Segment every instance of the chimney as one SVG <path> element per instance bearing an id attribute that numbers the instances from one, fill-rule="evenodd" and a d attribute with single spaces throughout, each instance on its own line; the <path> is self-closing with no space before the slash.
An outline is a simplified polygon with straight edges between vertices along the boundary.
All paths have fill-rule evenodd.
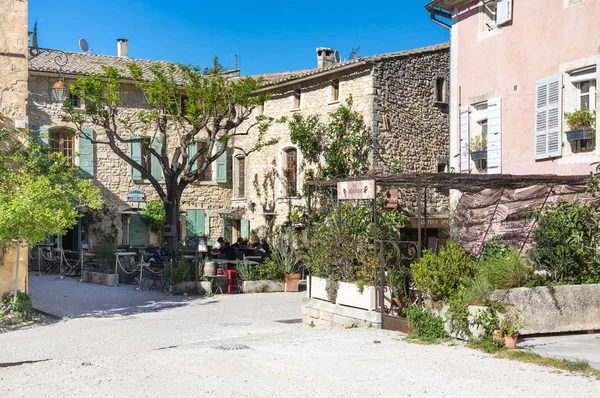
<path id="1" fill-rule="evenodd" d="M 317 53 L 318 65 L 318 69 L 324 69 L 334 65 L 334 55 L 335 51 L 331 48 L 320 47 L 316 49 Z"/>
<path id="2" fill-rule="evenodd" d="M 124 38 L 117 38 L 118 45 L 117 48 L 118 52 L 118 56 L 124 58 L 128 58 L 128 39 Z"/>

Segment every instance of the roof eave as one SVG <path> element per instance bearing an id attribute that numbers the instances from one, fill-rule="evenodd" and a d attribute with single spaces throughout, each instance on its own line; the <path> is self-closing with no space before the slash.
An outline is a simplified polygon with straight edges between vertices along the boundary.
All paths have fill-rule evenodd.
<path id="1" fill-rule="evenodd" d="M 442 9 L 447 11 L 452 12 L 453 7 L 462 3 L 465 3 L 471 0 L 434 0 L 426 5 L 425 4 L 425 9 L 429 12 L 430 12 L 435 9 Z"/>

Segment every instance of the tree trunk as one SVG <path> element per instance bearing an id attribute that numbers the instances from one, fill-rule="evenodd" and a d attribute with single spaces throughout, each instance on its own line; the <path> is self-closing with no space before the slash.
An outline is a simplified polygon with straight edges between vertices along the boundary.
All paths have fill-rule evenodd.
<path id="1" fill-rule="evenodd" d="M 164 222 L 168 225 L 172 225 L 175 232 L 174 232 L 173 236 L 165 237 L 168 245 L 168 251 L 177 253 L 180 247 L 180 243 L 182 239 L 182 228 L 180 228 L 179 218 L 181 205 L 181 196 L 184 190 L 179 188 L 176 180 L 171 183 L 167 182 L 167 197 L 164 201 L 166 217 Z"/>

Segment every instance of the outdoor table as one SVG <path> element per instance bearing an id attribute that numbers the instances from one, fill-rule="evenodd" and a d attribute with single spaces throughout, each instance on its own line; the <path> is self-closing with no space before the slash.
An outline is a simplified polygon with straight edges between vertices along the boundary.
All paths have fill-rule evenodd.
<path id="1" fill-rule="evenodd" d="M 228 276 L 226 275 L 216 275 L 212 276 L 204 276 L 209 280 L 210 284 L 210 289 L 212 294 L 216 294 L 217 291 L 220 291 L 222 295 L 223 294 L 223 290 L 218 282 L 221 280 L 227 280 Z"/>
<path id="2" fill-rule="evenodd" d="M 137 252 L 117 252 L 115 255 L 116 259 L 115 268 L 115 272 L 117 275 L 115 287 L 117 287 L 119 282 L 119 274 L 118 270 L 119 264 L 119 257 L 128 257 L 137 256 Z"/>

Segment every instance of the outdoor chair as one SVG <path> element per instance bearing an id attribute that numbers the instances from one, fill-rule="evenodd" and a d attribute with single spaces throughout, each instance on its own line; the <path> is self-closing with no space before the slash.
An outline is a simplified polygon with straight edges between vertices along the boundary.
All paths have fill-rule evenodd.
<path id="1" fill-rule="evenodd" d="M 149 263 L 148 270 L 150 274 L 150 278 L 151 284 L 149 290 L 159 290 L 159 287 L 161 292 L 168 288 L 168 281 L 166 275 L 166 263 Z"/>

